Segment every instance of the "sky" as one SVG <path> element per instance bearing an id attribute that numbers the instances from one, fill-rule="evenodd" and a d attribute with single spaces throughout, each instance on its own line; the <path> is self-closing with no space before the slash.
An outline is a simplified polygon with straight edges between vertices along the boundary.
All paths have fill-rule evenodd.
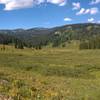
<path id="1" fill-rule="evenodd" d="M 100 0 L 0 0 L 0 29 L 11 29 L 24 28 L 26 29 L 36 27 L 44 27 L 48 28 L 58 26 L 69 24 L 84 23 L 100 23 Z"/>

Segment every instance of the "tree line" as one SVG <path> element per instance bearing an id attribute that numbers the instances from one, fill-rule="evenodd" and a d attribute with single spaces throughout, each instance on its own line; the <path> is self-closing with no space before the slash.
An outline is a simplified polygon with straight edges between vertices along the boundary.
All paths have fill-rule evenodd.
<path id="1" fill-rule="evenodd" d="M 87 39 L 80 40 L 80 47 L 79 45 L 80 49 L 100 49 L 100 35 L 95 35 L 91 37 L 90 37 Z"/>

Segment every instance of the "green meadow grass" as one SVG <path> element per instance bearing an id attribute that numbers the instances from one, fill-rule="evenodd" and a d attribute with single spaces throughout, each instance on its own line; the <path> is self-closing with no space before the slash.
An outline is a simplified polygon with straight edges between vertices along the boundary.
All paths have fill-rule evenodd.
<path id="1" fill-rule="evenodd" d="M 8 98 L 11 100 L 100 100 L 100 50 L 81 50 L 69 48 L 70 49 L 64 48 L 53 48 L 55 49 L 49 48 L 45 48 L 41 50 L 24 49 L 24 50 L 15 49 L 11 46 L 6 46 L 6 50 L 4 51 L 0 51 L 0 98 Z"/>

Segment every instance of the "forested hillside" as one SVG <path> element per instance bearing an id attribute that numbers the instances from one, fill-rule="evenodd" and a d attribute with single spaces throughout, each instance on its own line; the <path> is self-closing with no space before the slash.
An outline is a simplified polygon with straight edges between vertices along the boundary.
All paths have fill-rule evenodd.
<path id="1" fill-rule="evenodd" d="M 70 42 L 72 40 L 80 40 L 82 43 L 81 48 L 84 48 L 83 44 L 87 44 L 85 43 L 88 39 L 88 41 L 91 39 L 95 39 L 92 37 L 99 37 L 100 33 L 100 24 L 84 23 L 86 24 L 79 24 L 67 25 L 59 27 L 51 28 L 50 29 L 46 28 L 34 28 L 25 30 L 25 29 L 8 30 L 0 30 L 0 43 L 3 44 L 15 44 L 15 47 L 17 44 L 19 48 L 20 46 L 18 45 L 22 45 L 23 47 L 27 47 L 32 48 L 30 47 L 41 48 L 43 46 L 45 46 L 49 44 L 52 44 L 53 47 L 56 47 L 65 42 Z M 85 48 L 87 48 L 86 46 Z"/>

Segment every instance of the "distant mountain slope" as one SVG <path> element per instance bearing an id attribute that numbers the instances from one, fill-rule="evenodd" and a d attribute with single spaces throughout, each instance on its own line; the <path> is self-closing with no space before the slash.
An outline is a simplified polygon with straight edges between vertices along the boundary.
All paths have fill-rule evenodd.
<path id="1" fill-rule="evenodd" d="M 67 33 L 71 33 L 75 36 L 77 36 L 74 38 L 81 38 L 89 36 L 94 35 L 100 34 L 100 24 L 99 24 L 85 23 L 83 24 L 77 24 L 67 25 L 55 28 L 56 31 L 59 31 L 63 33 L 66 32 Z"/>
<path id="2" fill-rule="evenodd" d="M 60 42 L 58 41 L 62 42 L 66 41 L 70 39 L 82 39 L 90 37 L 94 35 L 100 35 L 100 24 L 90 23 L 86 23 L 82 24 L 78 24 L 66 25 L 58 27 L 50 28 L 51 29 L 47 28 L 33 28 L 25 30 L 25 29 L 8 30 L 0 30 L 0 35 L 1 35 L 2 34 L 6 36 L 4 37 L 8 37 L 9 36 L 17 38 L 23 41 L 27 44 L 27 43 L 33 45 L 37 44 L 41 42 L 44 44 L 48 41 L 49 42 Z M 0 36 L 0 40 L 2 37 Z"/>

